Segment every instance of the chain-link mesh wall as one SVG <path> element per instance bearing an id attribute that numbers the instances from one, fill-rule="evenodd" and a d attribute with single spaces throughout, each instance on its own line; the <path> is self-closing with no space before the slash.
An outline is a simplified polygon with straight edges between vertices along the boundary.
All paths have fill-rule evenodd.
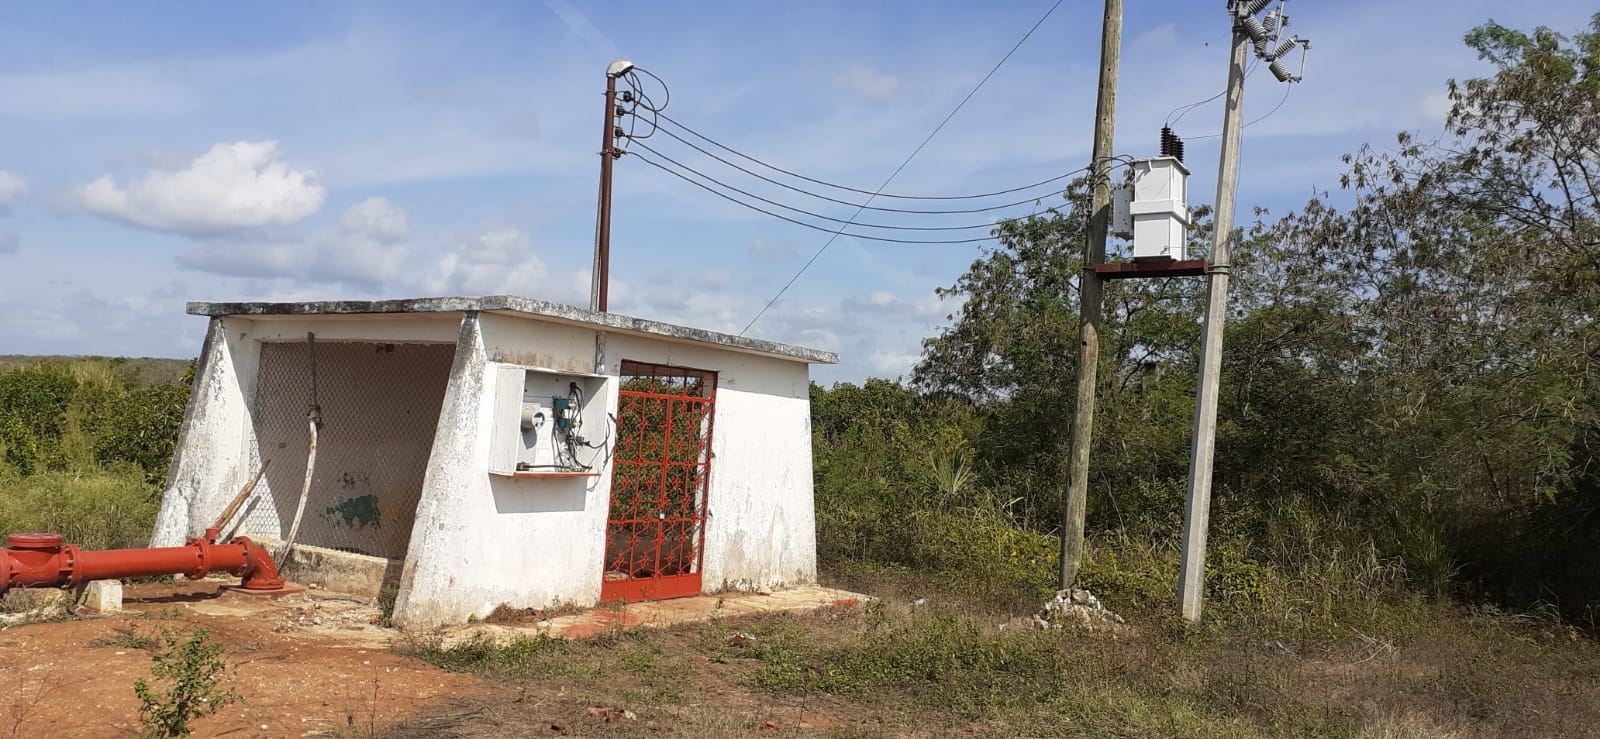
<path id="1" fill-rule="evenodd" d="M 314 394 L 322 417 L 311 486 L 296 543 L 395 559 L 405 557 L 455 349 L 447 344 L 396 344 L 317 341 L 263 344 L 254 407 L 254 426 L 261 457 L 271 461 L 261 486 L 264 490 L 240 530 L 246 535 L 283 540 L 289 533 L 305 478 L 309 435 L 307 415 Z"/>

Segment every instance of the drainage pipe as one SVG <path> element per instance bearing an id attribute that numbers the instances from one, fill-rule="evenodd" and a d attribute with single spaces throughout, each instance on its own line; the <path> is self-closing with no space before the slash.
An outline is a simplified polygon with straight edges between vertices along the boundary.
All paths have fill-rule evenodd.
<path id="1" fill-rule="evenodd" d="M 208 529 L 206 538 L 193 538 L 180 547 L 85 551 L 74 545 L 64 544 L 61 535 L 45 533 L 14 533 L 9 535 L 6 549 L 0 549 L 0 595 L 13 587 L 70 587 L 86 581 L 179 574 L 196 581 L 212 572 L 227 572 L 243 578 L 239 588 L 242 592 L 284 592 L 284 580 L 278 574 L 274 561 L 262 547 L 243 536 L 221 544 L 211 541 L 219 535 L 217 529 Z"/>

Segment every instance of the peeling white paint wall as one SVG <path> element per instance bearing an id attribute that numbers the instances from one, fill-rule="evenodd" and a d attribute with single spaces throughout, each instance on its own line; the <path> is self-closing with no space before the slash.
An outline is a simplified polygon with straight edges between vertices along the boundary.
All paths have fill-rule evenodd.
<path id="1" fill-rule="evenodd" d="M 493 428 L 493 380 L 498 362 L 589 374 L 593 367 L 593 330 L 485 313 L 476 327 L 464 327 L 416 523 L 395 612 L 397 624 L 423 626 L 487 616 L 497 605 L 538 608 L 564 603 L 589 606 L 598 600 L 603 573 L 604 539 L 610 495 L 610 466 L 596 478 L 516 479 L 486 474 Z M 776 587 L 816 581 L 815 513 L 813 508 L 808 369 L 806 364 L 666 340 L 611 334 L 607 337 L 604 393 L 590 400 L 616 409 L 620 363 L 627 360 L 711 370 L 719 373 L 702 581 L 704 589 Z"/>
<path id="2" fill-rule="evenodd" d="M 515 607 L 543 607 L 558 603 L 591 604 L 598 601 L 609 472 L 593 478 L 518 479 L 489 475 L 489 441 L 493 432 L 495 363 L 489 361 L 485 345 L 494 345 L 489 326 L 504 340 L 506 331 L 523 331 L 527 328 L 497 320 L 465 320 L 430 462 L 393 617 L 403 627 L 465 621 L 469 615 L 484 616 L 503 603 Z M 530 334 L 528 345 L 549 356 L 550 344 Z M 604 402 L 614 405 L 612 382 Z M 559 367 L 571 354 L 553 357 Z"/>
<path id="3" fill-rule="evenodd" d="M 195 379 L 150 545 L 154 547 L 178 546 L 191 536 L 198 536 L 222 511 L 242 482 L 243 459 L 247 459 L 248 404 L 235 362 L 235 348 L 228 336 L 230 319 L 211 318 Z"/>
<path id="4" fill-rule="evenodd" d="M 816 582 L 816 550 L 809 398 L 809 373 L 807 364 L 635 336 L 608 336 L 606 374 L 617 374 L 622 360 L 628 360 L 710 370 L 718 372 L 712 444 L 713 451 L 702 576 L 705 589 L 775 587 Z"/>
<path id="5" fill-rule="evenodd" d="M 470 312 L 386 315 L 228 317 L 214 320 L 205 351 L 206 363 L 194 394 L 154 541 L 172 545 L 202 530 L 255 470 L 265 452 L 255 438 L 252 415 L 262 341 L 296 342 L 315 331 L 318 341 L 448 342 L 456 347 L 409 536 L 394 617 L 403 626 L 427 626 L 485 616 L 501 604 L 520 608 L 594 604 L 600 596 L 611 473 L 608 465 L 595 478 L 514 478 L 489 474 L 489 443 L 494 433 L 494 375 L 500 363 L 607 377 L 591 401 L 615 412 L 622 360 L 714 371 L 718 375 L 702 577 L 704 589 L 777 587 L 815 582 L 817 568 L 807 364 L 665 337 L 607 334 L 602 367 L 595 367 L 595 328 L 552 320 Z M 269 505 L 259 514 L 285 526 L 282 514 Z M 290 491 L 264 491 L 268 496 L 298 496 L 298 477 Z"/>
<path id="6" fill-rule="evenodd" d="M 304 342 L 308 331 L 316 333 L 320 342 L 357 340 L 373 342 L 453 344 L 461 314 L 437 313 L 399 316 L 315 316 L 226 317 L 212 318 L 152 540 L 152 546 L 175 546 L 192 536 L 200 536 L 260 467 L 264 459 L 281 456 L 255 490 L 250 504 L 233 520 L 238 533 L 283 537 L 289 525 L 280 512 L 297 502 L 305 461 L 304 434 L 297 449 L 261 449 L 256 433 L 255 405 L 263 343 L 273 342 Z M 297 465 L 293 471 L 288 481 L 283 470 Z M 296 499 L 283 505 L 283 496 Z M 297 412 L 304 414 L 303 399 Z M 272 490 L 274 479 L 281 490 Z"/>

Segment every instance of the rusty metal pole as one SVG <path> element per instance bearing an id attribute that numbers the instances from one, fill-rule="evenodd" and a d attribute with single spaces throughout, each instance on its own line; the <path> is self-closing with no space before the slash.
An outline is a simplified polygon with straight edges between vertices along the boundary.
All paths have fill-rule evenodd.
<path id="1" fill-rule="evenodd" d="M 627 70 L 618 73 L 619 66 L 625 65 L 628 70 L 633 66 L 625 62 L 614 62 L 608 67 L 602 147 L 600 151 L 601 163 L 597 210 L 594 265 L 592 275 L 590 310 L 606 313 L 608 307 L 611 204 L 613 164 L 615 160 L 616 79 Z"/>
<path id="2" fill-rule="evenodd" d="M 1080 282 L 1080 342 L 1077 372 L 1077 390 L 1072 425 L 1068 472 L 1070 476 L 1063 513 L 1061 539 L 1060 588 L 1069 588 L 1075 585 L 1083 559 L 1089 465 L 1096 398 L 1099 340 L 1103 309 L 1103 280 L 1093 269 L 1105 260 L 1110 213 L 1110 168 L 1113 149 L 1116 97 L 1122 30 L 1123 0 L 1106 0 L 1103 23 L 1101 61 L 1091 167 L 1093 199 Z"/>

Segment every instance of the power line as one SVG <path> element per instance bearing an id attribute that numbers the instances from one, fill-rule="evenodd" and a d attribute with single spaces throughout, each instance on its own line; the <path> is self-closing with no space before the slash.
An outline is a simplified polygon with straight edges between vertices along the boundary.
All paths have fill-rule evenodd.
<path id="1" fill-rule="evenodd" d="M 1035 202 L 1044 196 L 1027 198 L 1023 200 L 979 208 L 961 209 L 917 209 L 871 206 L 857 201 L 840 199 L 801 188 L 761 174 L 717 155 L 675 134 L 671 130 L 660 129 L 663 134 L 680 142 L 706 156 L 746 174 L 774 185 L 818 199 L 849 206 L 860 206 L 867 210 L 883 212 L 914 214 L 968 214 L 995 211 Z M 960 200 L 1022 191 L 1063 180 L 1084 170 L 1080 169 L 1036 183 L 980 196 L 960 196 Z M 790 175 L 809 181 L 821 182 L 801 175 Z M 910 196 L 898 196 L 880 195 L 880 197 L 897 197 L 911 200 Z M 836 185 L 827 185 L 840 189 L 851 189 Z M 958 199 L 953 197 L 945 196 L 937 199 Z"/>
<path id="2" fill-rule="evenodd" d="M 979 199 L 1014 193 L 1058 182 L 1066 177 L 1060 176 L 1021 186 L 992 192 L 966 195 L 911 195 L 876 192 L 837 184 L 807 176 L 766 162 L 727 146 L 673 119 L 664 113 L 659 113 L 660 119 L 713 146 L 764 168 L 819 185 L 845 191 L 885 198 L 912 200 L 966 200 Z M 669 131 L 665 131 L 670 136 L 689 144 Z M 707 154 L 732 166 L 736 166 L 714 155 Z"/>
<path id="3" fill-rule="evenodd" d="M 1283 107 L 1287 100 L 1293 87 L 1292 85 L 1285 85 L 1284 93 L 1276 105 L 1265 114 L 1244 124 L 1241 128 L 1245 128 L 1265 120 L 1277 112 Z M 1201 140 L 1220 137 L 1223 134 L 1219 133 L 1189 138 L 1189 140 Z"/>
<path id="4" fill-rule="evenodd" d="M 1226 94 L 1227 90 L 1225 87 L 1223 90 L 1214 95 L 1203 100 L 1185 105 L 1179 106 L 1168 113 L 1164 126 L 1175 126 L 1187 114 L 1198 107 L 1216 100 Z M 1246 71 L 1246 78 L 1253 74 L 1258 64 L 1258 60 L 1252 59 Z M 1172 117 L 1174 113 L 1178 113 L 1176 120 Z"/>
<path id="5" fill-rule="evenodd" d="M 643 143 L 637 143 L 638 146 L 682 170 L 723 188 L 776 207 L 815 218 L 845 225 L 881 229 L 909 231 L 958 231 L 994 227 L 993 223 L 957 226 L 901 226 L 860 222 L 852 220 L 839 219 L 819 213 L 785 204 L 728 184 L 684 164 Z M 1016 205 L 1042 200 L 1044 196 L 1020 203 L 1011 204 Z M 855 203 L 843 203 L 850 206 Z"/>
<path id="6" fill-rule="evenodd" d="M 1065 0 L 1057 0 L 1046 12 L 1015 44 L 888 177 L 856 212 L 851 220 L 859 216 L 867 204 L 886 188 L 967 103 L 1055 11 Z M 809 268 L 843 232 L 843 226 L 831 235 L 823 245 L 769 301 L 739 333 L 742 337 Z"/>
<path id="7" fill-rule="evenodd" d="M 993 235 L 982 237 L 942 240 L 908 239 L 892 238 L 843 232 L 843 227 L 837 230 L 830 227 L 820 226 L 773 212 L 726 194 L 688 177 L 641 154 L 635 153 L 631 155 L 645 163 L 719 197 L 748 209 L 797 225 L 837 236 L 843 235 L 864 240 L 901 244 L 924 244 L 941 245 L 970 244 L 994 240 L 999 238 Z M 1047 211 L 1041 210 L 1030 215 L 1036 215 Z"/>

